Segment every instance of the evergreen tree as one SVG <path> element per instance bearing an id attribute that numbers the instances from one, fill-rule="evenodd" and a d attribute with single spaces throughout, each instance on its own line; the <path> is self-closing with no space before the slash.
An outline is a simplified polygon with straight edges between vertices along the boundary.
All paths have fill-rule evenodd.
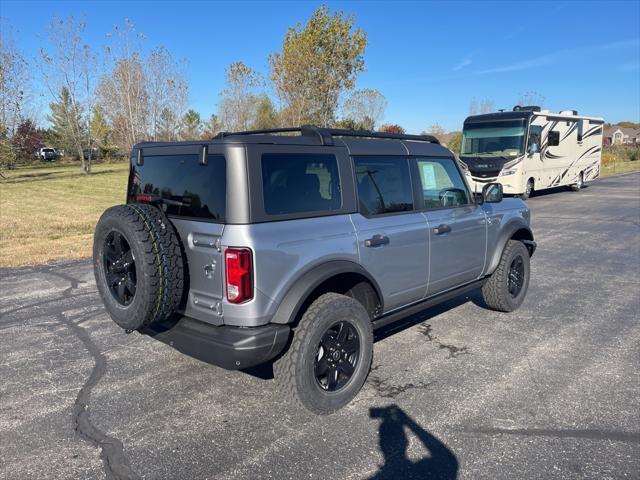
<path id="1" fill-rule="evenodd" d="M 182 123 L 183 127 L 182 129 L 181 136 L 183 140 L 192 140 L 197 139 L 200 137 L 202 126 L 202 120 L 200 114 L 194 110 L 192 108 L 186 112 L 182 118 Z"/>
<path id="2" fill-rule="evenodd" d="M 74 127 L 73 120 L 74 118 L 72 102 L 69 92 L 64 86 L 61 91 L 59 103 L 50 103 L 51 113 L 46 117 L 51 124 L 52 139 L 56 142 L 51 146 L 60 149 L 64 149 L 67 154 L 78 155 L 76 151 L 74 138 Z M 78 111 L 76 121 L 76 125 L 81 124 L 80 119 L 81 115 Z"/>
<path id="3" fill-rule="evenodd" d="M 262 94 L 259 98 L 256 114 L 255 122 L 252 128 L 259 129 L 263 129 L 276 128 L 278 123 L 277 113 L 272 101 L 266 94 Z"/>

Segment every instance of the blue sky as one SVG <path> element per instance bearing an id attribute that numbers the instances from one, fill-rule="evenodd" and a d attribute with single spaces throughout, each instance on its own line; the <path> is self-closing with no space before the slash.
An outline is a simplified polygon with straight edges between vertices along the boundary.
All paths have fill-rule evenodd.
<path id="1" fill-rule="evenodd" d="M 460 129 L 472 98 L 493 100 L 497 108 L 511 108 L 525 91 L 537 91 L 546 98 L 546 107 L 552 110 L 576 109 L 585 114 L 603 116 L 608 121 L 640 121 L 640 1 L 604 2 L 582 0 L 547 2 L 518 1 L 486 2 L 328 2 L 331 7 L 355 15 L 357 25 L 368 34 L 368 44 L 365 54 L 367 71 L 358 78 L 358 88 L 376 88 L 388 98 L 385 121 L 402 125 L 410 132 L 420 132 L 437 122 L 447 130 Z M 72 15 L 84 18 L 88 25 L 87 42 L 97 47 L 106 43 L 106 34 L 127 16 L 145 36 L 143 45 L 146 50 L 164 44 L 176 58 L 187 60 L 186 74 L 191 87 L 189 105 L 207 116 L 215 111 L 224 78 L 224 67 L 238 59 L 268 76 L 268 54 L 278 49 L 288 26 L 305 20 L 321 2 L 243 2 L 105 1 L 45 2 L 0 0 L 0 13 L 14 40 L 27 58 L 36 58 L 41 41 L 37 32 L 44 32 L 51 17 Z"/>

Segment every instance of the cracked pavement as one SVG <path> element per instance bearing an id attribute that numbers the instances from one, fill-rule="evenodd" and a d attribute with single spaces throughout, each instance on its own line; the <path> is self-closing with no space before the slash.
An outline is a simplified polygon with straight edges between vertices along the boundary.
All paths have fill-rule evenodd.
<path id="1" fill-rule="evenodd" d="M 311 417 L 281 405 L 267 366 L 244 372 L 230 372 L 199 362 L 137 333 L 127 335 L 106 316 L 96 292 L 90 261 L 0 271 L 0 477 L 6 479 L 53 478 L 240 479 L 490 478 L 638 478 L 640 465 L 640 173 L 598 180 L 579 193 L 558 189 L 529 199 L 538 250 L 532 261 L 531 287 L 522 309 L 509 315 L 485 310 L 477 292 L 426 311 L 376 333 L 373 369 L 363 390 L 349 406 L 330 417 Z"/>

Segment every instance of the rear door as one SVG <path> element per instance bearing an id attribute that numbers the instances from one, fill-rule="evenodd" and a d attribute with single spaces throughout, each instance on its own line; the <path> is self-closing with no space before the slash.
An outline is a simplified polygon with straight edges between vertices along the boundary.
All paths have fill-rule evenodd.
<path id="1" fill-rule="evenodd" d="M 486 217 L 481 207 L 474 203 L 454 158 L 436 158 L 426 157 L 415 159 L 424 200 L 424 216 L 428 219 L 430 248 L 429 281 L 427 295 L 435 294 L 467 283 L 479 277 L 483 272 L 486 254 Z"/>
<path id="2" fill-rule="evenodd" d="M 202 146 L 196 145 L 143 148 L 142 165 L 137 164 L 135 151 L 132 160 L 132 168 L 130 176 L 128 202 L 135 202 L 138 195 L 152 195 L 177 230 L 187 261 L 185 277 L 188 282 L 189 293 L 184 312 L 188 316 L 216 325 L 222 324 L 223 270 L 220 242 L 226 217 L 226 160 L 221 147 L 209 145 L 205 161 L 203 161 Z"/>
<path id="3" fill-rule="evenodd" d="M 416 209 L 409 163 L 409 158 L 403 157 L 356 156 L 353 161 L 355 169 L 360 213 L 351 215 L 357 236 L 361 264 L 374 276 L 384 295 L 385 312 L 420 299 L 425 295 L 428 273 L 428 239 L 427 224 L 423 215 Z"/>

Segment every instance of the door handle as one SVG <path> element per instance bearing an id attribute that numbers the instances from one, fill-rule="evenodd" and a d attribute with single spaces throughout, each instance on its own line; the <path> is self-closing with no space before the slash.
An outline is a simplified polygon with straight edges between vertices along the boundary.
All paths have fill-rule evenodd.
<path id="1" fill-rule="evenodd" d="M 445 224 L 442 224 L 432 229 L 435 235 L 440 235 L 451 232 L 451 230 L 452 230 L 450 226 Z"/>
<path id="2" fill-rule="evenodd" d="M 377 234 L 370 238 L 365 240 L 364 243 L 365 247 L 376 247 L 389 244 L 390 242 L 389 238 L 386 236 L 378 234 Z"/>

